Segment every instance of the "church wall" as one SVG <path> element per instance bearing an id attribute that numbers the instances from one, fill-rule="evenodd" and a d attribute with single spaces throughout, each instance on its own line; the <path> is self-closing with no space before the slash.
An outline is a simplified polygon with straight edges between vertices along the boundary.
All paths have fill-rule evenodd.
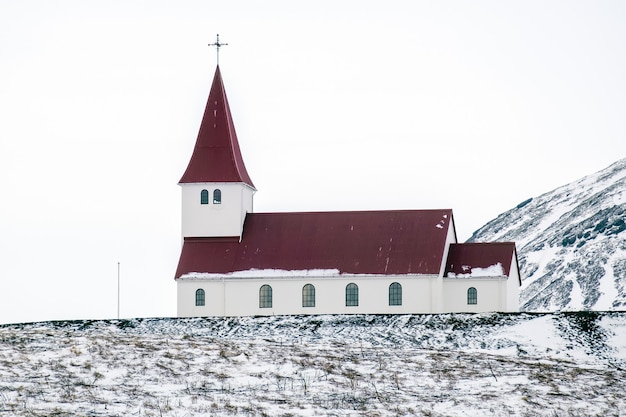
<path id="1" fill-rule="evenodd" d="M 512 262 L 511 265 L 510 276 L 507 282 L 506 297 L 505 296 L 506 303 L 506 307 L 505 311 L 510 312 L 518 312 L 519 310 L 520 277 L 520 273 L 518 267 L 517 259 L 515 254 L 513 254 Z"/>
<path id="2" fill-rule="evenodd" d="M 195 280 L 191 281 L 177 281 L 177 317 L 199 317 L 206 316 L 223 315 L 225 296 L 225 283 L 218 281 L 213 281 L 208 285 L 203 285 L 202 281 Z M 197 289 L 203 289 L 205 292 L 205 306 L 195 306 L 195 295 Z"/>
<path id="3" fill-rule="evenodd" d="M 431 294 L 433 306 L 431 311 L 434 313 L 441 313 L 446 312 L 444 302 L 444 292 L 442 291 L 443 283 L 443 277 L 446 265 L 445 261 L 448 257 L 450 244 L 457 243 L 456 226 L 455 228 L 454 219 L 452 216 L 448 229 L 444 248 L 442 258 L 445 262 L 442 262 L 437 280 L 431 287 Z"/>
<path id="4" fill-rule="evenodd" d="M 194 183 L 190 184 L 182 184 L 182 237 L 213 236 L 217 237 L 224 236 L 240 236 L 245 214 L 252 211 L 252 200 L 253 190 L 245 184 L 237 183 Z M 216 204 L 213 200 L 213 191 L 218 188 L 221 192 L 221 204 Z M 208 191 L 208 204 L 201 204 L 201 193 L 204 188 Z"/>
<path id="5" fill-rule="evenodd" d="M 474 278 L 443 278 L 444 312 L 468 312 L 470 313 L 477 312 L 506 311 L 505 299 L 505 294 L 507 290 L 507 282 L 512 280 L 503 277 L 478 277 Z M 471 286 L 477 289 L 477 304 L 468 304 L 468 290 Z"/>
<path id="6" fill-rule="evenodd" d="M 228 279 L 223 282 L 219 279 L 203 280 L 179 280 L 177 284 L 178 292 L 178 316 L 184 317 L 193 316 L 218 316 L 277 315 L 300 314 L 388 314 L 433 313 L 433 305 L 431 295 L 432 287 L 437 281 L 437 276 L 391 276 L 389 277 L 342 277 L 264 278 Z M 359 288 L 359 306 L 345 306 L 345 287 L 350 283 L 356 283 Z M 402 285 L 402 306 L 389 306 L 389 285 L 396 281 Z M 259 308 L 259 288 L 265 284 L 271 285 L 273 302 L 271 308 Z M 315 307 L 302 307 L 302 289 L 307 283 L 315 286 Z M 195 307 L 195 292 L 199 287 L 205 290 L 206 303 L 204 307 Z"/>

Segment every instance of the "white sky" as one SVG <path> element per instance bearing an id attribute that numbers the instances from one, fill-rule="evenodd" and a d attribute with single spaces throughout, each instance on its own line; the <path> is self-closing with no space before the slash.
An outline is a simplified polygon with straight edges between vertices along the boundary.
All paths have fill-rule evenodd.
<path id="1" fill-rule="evenodd" d="M 113 318 L 117 316 L 117 263 L 121 262 L 121 317 L 175 315 L 175 284 L 173 278 L 180 249 L 180 191 L 177 184 L 189 160 L 215 68 L 214 34 L 230 45 L 221 49 L 220 64 L 246 165 L 257 188 L 255 211 L 453 208 L 460 241 L 494 217 L 522 201 L 596 171 L 626 156 L 626 1 L 319 1 L 312 2 L 272 1 L 54 1 L 0 0 L 0 323 L 54 319 Z"/>

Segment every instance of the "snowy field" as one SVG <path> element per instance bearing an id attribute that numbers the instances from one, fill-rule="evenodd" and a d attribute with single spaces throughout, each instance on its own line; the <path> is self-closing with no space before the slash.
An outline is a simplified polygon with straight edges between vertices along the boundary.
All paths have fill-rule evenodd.
<path id="1" fill-rule="evenodd" d="M 0 416 L 438 416 L 626 416 L 626 313 L 564 313 L 560 314 L 510 314 L 378 316 L 321 316 L 185 319 L 152 319 L 56 322 L 0 325 Z"/>

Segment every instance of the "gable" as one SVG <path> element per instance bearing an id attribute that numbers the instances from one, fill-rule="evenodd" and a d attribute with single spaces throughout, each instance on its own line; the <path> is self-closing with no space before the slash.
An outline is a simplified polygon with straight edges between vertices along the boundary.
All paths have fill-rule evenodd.
<path id="1" fill-rule="evenodd" d="M 517 264 L 512 262 L 517 259 L 516 254 L 515 243 L 511 242 L 497 242 L 493 243 L 463 243 L 451 244 L 449 250 L 444 273 L 444 277 L 453 276 L 510 276 L 511 268 L 517 268 Z M 495 273 L 498 269 L 499 273 Z"/>
<path id="2" fill-rule="evenodd" d="M 249 213 L 246 217 L 242 239 L 234 238 L 185 238 L 176 275 L 176 279 L 190 273 L 213 273 L 223 274 L 254 269 L 261 270 L 273 269 L 294 271 L 299 270 L 324 270 L 337 269 L 339 273 L 392 275 L 399 274 L 439 274 L 450 226 L 453 222 L 452 210 L 438 210 L 363 211 L 351 212 L 256 213 Z"/>

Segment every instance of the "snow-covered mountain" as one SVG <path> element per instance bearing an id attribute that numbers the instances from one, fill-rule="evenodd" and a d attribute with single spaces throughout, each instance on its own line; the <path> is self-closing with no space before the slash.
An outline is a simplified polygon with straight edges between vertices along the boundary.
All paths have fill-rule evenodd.
<path id="1" fill-rule="evenodd" d="M 525 311 L 596 310 L 626 310 L 626 159 L 622 159 L 605 169 L 535 198 L 528 199 L 512 209 L 500 215 L 475 232 L 468 241 L 516 241 L 523 282 L 520 297 L 520 309 Z"/>

